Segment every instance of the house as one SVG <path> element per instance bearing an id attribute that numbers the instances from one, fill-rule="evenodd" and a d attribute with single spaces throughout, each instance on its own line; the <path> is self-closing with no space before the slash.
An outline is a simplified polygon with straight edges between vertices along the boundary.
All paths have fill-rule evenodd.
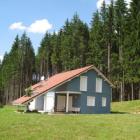
<path id="1" fill-rule="evenodd" d="M 98 70 L 95 66 L 91 65 L 92 66 L 88 66 L 81 68 L 65 72 L 59 73 L 51 77 L 32 86 L 32 95 L 30 96 L 26 96 L 26 95 L 14 101 L 13 102 L 14 105 L 27 105 L 30 110 L 36 110 L 46 112 L 64 112 L 68 113 L 73 112 L 77 112 L 82 114 L 103 113 L 110 113 L 110 107 L 112 92 L 113 84 Z"/>

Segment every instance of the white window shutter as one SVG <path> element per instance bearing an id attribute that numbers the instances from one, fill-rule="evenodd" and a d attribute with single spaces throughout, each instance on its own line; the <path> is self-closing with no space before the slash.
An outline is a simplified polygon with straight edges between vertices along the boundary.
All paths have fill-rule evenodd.
<path id="1" fill-rule="evenodd" d="M 95 97 L 93 96 L 87 96 L 87 106 L 95 106 Z"/>
<path id="2" fill-rule="evenodd" d="M 102 79 L 100 78 L 96 78 L 96 92 L 101 93 L 102 91 Z"/>
<path id="3" fill-rule="evenodd" d="M 102 97 L 102 107 L 105 107 L 106 105 L 106 97 Z"/>
<path id="4" fill-rule="evenodd" d="M 87 91 L 87 76 L 81 76 L 80 79 L 80 91 Z"/>

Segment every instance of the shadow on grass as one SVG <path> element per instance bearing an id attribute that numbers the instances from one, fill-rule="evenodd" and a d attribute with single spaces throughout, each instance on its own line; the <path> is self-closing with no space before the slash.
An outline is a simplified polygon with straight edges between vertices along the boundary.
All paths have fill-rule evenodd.
<path id="1" fill-rule="evenodd" d="M 129 112 L 123 112 L 115 111 L 111 111 L 111 114 L 129 114 Z"/>
<path id="2" fill-rule="evenodd" d="M 1 100 L 0 101 L 0 108 L 3 108 L 3 104 Z"/>

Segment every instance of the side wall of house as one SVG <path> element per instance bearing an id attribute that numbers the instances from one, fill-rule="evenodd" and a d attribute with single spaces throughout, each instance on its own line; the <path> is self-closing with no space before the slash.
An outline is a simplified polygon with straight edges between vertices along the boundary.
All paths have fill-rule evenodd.
<path id="1" fill-rule="evenodd" d="M 41 96 L 34 98 L 33 101 L 32 100 L 29 104 L 29 109 L 30 111 L 37 110 L 39 111 L 44 109 L 44 95 L 41 95 Z"/>
<path id="2" fill-rule="evenodd" d="M 44 95 L 42 95 L 36 98 L 35 99 L 35 109 L 38 110 L 43 110 L 44 108 Z"/>
<path id="3" fill-rule="evenodd" d="M 96 90 L 96 78 L 101 78 L 95 71 L 91 70 L 81 76 L 87 76 L 88 80 L 87 85 L 87 92 L 82 92 L 81 99 L 81 113 L 110 113 L 110 109 L 111 97 L 111 93 L 112 95 L 111 91 L 112 91 L 111 87 L 107 82 L 102 79 L 102 91 L 101 93 L 97 93 Z M 95 97 L 95 106 L 87 106 L 87 96 L 91 96 Z M 106 97 L 107 101 L 106 99 L 106 106 L 104 107 L 102 107 L 102 97 Z"/>
<path id="4" fill-rule="evenodd" d="M 30 102 L 29 106 L 29 110 L 31 111 L 35 110 L 47 112 L 54 112 L 54 109 L 55 105 L 54 107 L 55 103 L 55 92 L 53 91 L 49 91 L 51 92 L 47 92 L 42 95 L 37 97 Z"/>
<path id="5" fill-rule="evenodd" d="M 75 78 L 72 80 L 63 85 L 58 88 L 55 89 L 55 91 L 76 91 L 81 92 L 81 95 L 77 96 L 77 98 L 73 99 L 73 106 L 82 108 L 81 109 L 81 113 L 85 114 L 88 113 L 88 114 L 93 113 L 108 113 L 110 112 L 111 94 L 112 94 L 111 91 L 112 91 L 111 87 L 107 82 L 102 79 L 102 93 L 96 93 L 96 78 L 102 78 L 93 70 L 91 70 L 81 75 L 82 76 L 87 76 L 87 91 L 80 91 L 80 76 Z M 91 96 L 95 97 L 95 106 L 87 106 L 87 96 Z M 104 107 L 102 107 L 102 97 L 106 97 L 106 106 Z"/>

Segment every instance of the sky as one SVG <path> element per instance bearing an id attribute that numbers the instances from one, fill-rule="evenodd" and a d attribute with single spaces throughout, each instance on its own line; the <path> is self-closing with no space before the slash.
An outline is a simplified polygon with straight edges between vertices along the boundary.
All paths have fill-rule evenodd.
<path id="1" fill-rule="evenodd" d="M 99 10 L 101 5 L 103 1 L 103 0 L 0 0 L 0 59 L 2 59 L 5 52 L 9 52 L 12 46 L 14 40 L 17 34 L 21 35 L 25 30 L 32 41 L 35 52 L 37 52 L 37 50 L 40 45 L 41 40 L 43 37 L 46 31 L 50 32 L 51 33 L 55 31 L 56 33 L 63 25 L 67 18 L 71 19 L 75 13 L 77 13 L 83 21 L 90 25 L 91 20 L 93 12 L 95 12 L 98 8 Z M 108 3 L 111 1 L 109 0 L 104 0 Z M 129 1 L 131 0 L 126 0 Z"/>

